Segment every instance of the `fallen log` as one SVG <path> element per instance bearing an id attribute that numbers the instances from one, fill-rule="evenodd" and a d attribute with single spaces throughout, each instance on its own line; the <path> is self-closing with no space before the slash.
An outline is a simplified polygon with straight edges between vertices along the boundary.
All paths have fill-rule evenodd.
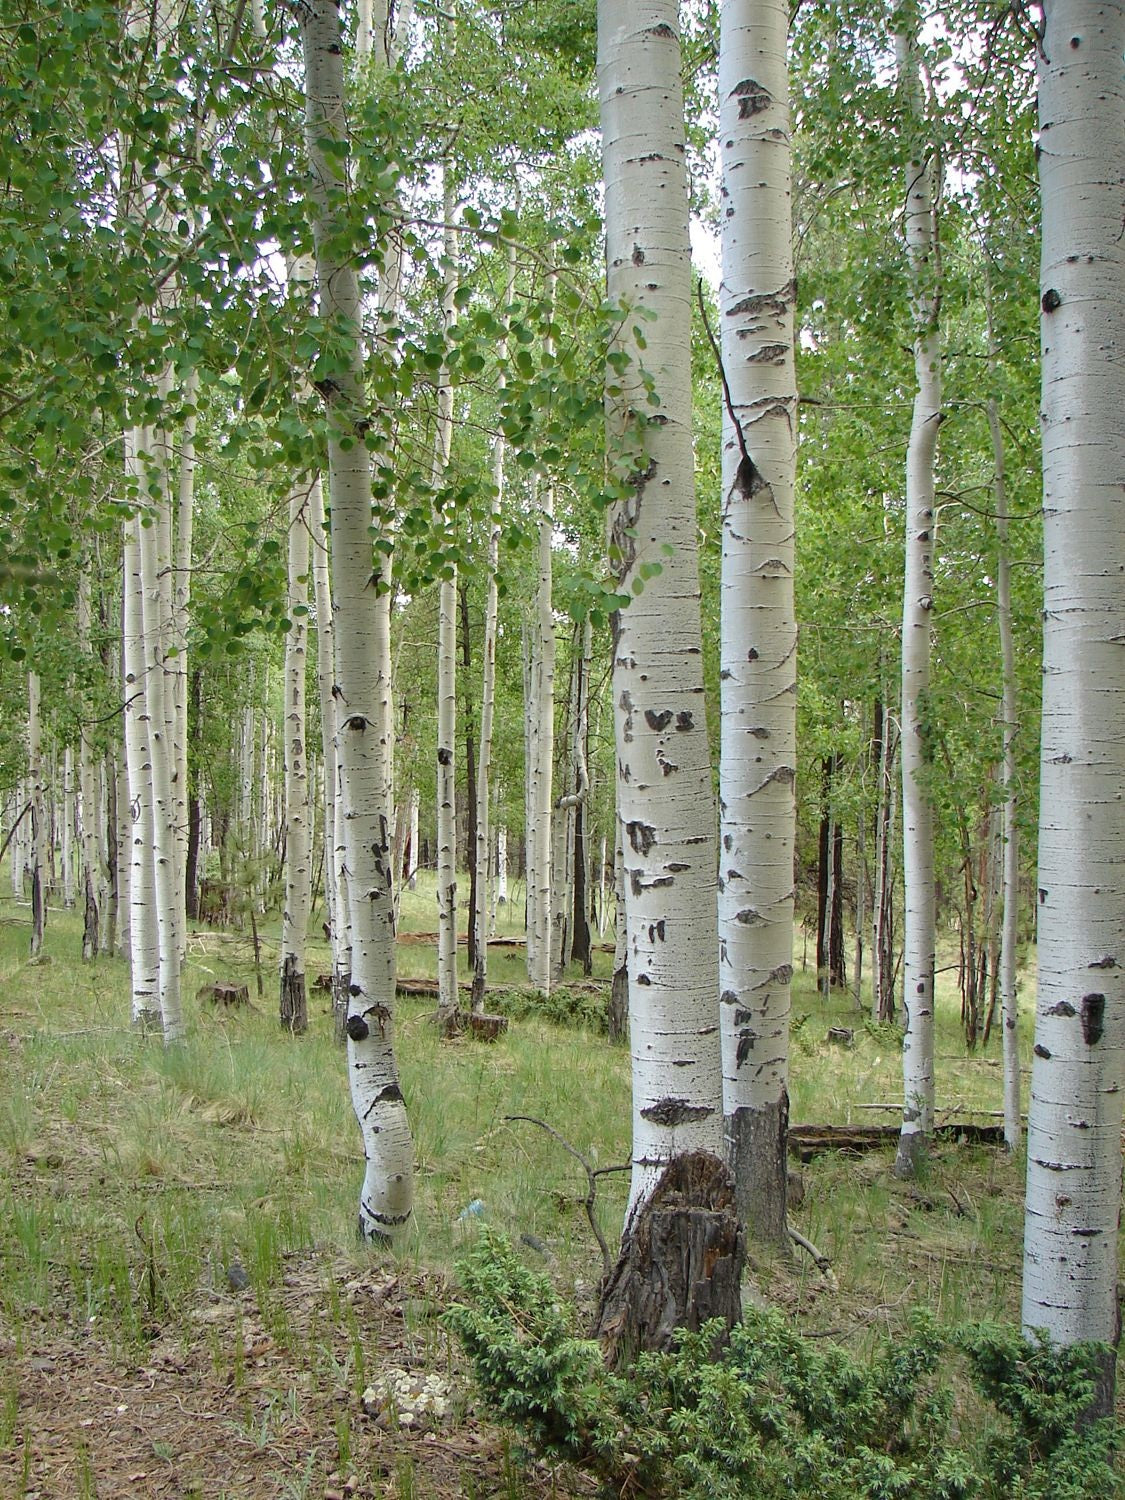
<path id="1" fill-rule="evenodd" d="M 788 1134 L 788 1152 L 805 1164 L 820 1155 L 835 1151 L 861 1154 L 896 1144 L 900 1134 L 899 1125 L 804 1125 L 790 1126 Z M 938 1125 L 932 1132 L 933 1139 L 959 1141 L 973 1144 L 1004 1145 L 1004 1127 L 963 1122 Z"/>

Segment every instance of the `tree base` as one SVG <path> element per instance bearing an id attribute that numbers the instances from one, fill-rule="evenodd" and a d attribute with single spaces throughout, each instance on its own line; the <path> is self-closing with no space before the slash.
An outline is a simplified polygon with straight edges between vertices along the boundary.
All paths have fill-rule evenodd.
<path id="1" fill-rule="evenodd" d="M 900 1134 L 892 1175 L 901 1180 L 912 1180 L 917 1177 L 928 1155 L 927 1140 L 926 1134 L 920 1130 Z"/>
<path id="2" fill-rule="evenodd" d="M 279 1016 L 282 1029 L 293 1035 L 303 1035 L 308 1030 L 308 1016 L 305 975 L 303 969 L 299 969 L 295 955 L 286 955 L 282 969 L 280 983 Z"/>
<path id="3" fill-rule="evenodd" d="M 724 1120 L 725 1153 L 733 1176 L 737 1211 L 748 1238 L 758 1245 L 790 1254 L 786 1215 L 788 1186 L 788 1094 L 784 1092 L 775 1104 L 760 1109 L 740 1108 Z"/>
<path id="4" fill-rule="evenodd" d="M 204 985 L 197 992 L 197 999 L 228 1008 L 237 1008 L 249 1005 L 249 985 L 230 982 L 220 982 L 212 985 Z"/>
<path id="5" fill-rule="evenodd" d="M 665 1170 L 650 1197 L 628 1221 L 618 1261 L 606 1282 L 593 1331 L 611 1368 L 629 1365 L 640 1351 L 667 1349 L 677 1328 L 697 1330 L 710 1319 L 721 1319 L 728 1329 L 741 1320 L 740 1284 L 745 1258 L 745 1242 L 735 1209 L 733 1183 L 725 1165 L 709 1153 L 695 1152 L 675 1158 Z"/>

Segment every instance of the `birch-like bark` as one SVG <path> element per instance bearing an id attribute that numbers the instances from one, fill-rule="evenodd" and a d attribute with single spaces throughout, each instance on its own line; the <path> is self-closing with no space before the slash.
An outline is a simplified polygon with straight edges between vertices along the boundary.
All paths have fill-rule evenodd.
<path id="1" fill-rule="evenodd" d="M 438 693 L 436 767 L 438 952 L 437 972 L 439 992 L 438 1017 L 440 1026 L 450 1027 L 458 1009 L 457 948 L 456 791 L 455 763 L 456 723 L 457 569 L 454 563 L 446 561 L 440 583 L 437 678 Z M 444 362 L 438 376 L 436 428 L 433 461 L 433 482 L 436 490 L 443 483 L 450 456 L 453 414 L 453 388 Z M 448 165 L 445 169 L 444 206 L 446 225 L 444 250 L 443 325 L 448 330 L 454 315 L 456 283 L 452 180 Z M 440 527 L 450 524 L 440 516 L 435 519 Z"/>
<path id="2" fill-rule="evenodd" d="M 993 491 L 997 545 L 997 616 L 1001 652 L 1003 745 L 1001 769 L 1002 862 L 999 985 L 1002 1019 L 1003 1098 L 1005 1143 L 1010 1151 L 1018 1149 L 1021 1133 L 1017 976 L 1018 862 L 1018 834 L 1015 749 L 1019 726 L 1018 721 L 1010 573 L 1009 520 L 1005 456 L 998 401 L 991 393 L 986 404 L 993 459 Z M 997 352 L 993 327 L 991 289 L 986 286 L 990 373 L 995 373 Z"/>
<path id="3" fill-rule="evenodd" d="M 741 1218 L 758 1242 L 786 1245 L 786 1139 L 788 1119 L 788 1034 L 793 945 L 797 640 L 794 597 L 794 499 L 796 468 L 796 383 L 793 346 L 794 289 L 791 240 L 791 151 L 787 57 L 788 11 L 784 0 L 724 0 L 720 10 L 719 89 L 722 190 L 721 352 L 726 386 L 723 434 L 719 944 L 725 1143 Z"/>
<path id="4" fill-rule="evenodd" d="M 393 733 L 389 683 L 381 680 L 390 647 L 378 638 L 385 619 L 371 584 L 373 561 L 370 530 L 372 515 L 370 456 L 362 439 L 368 420 L 363 391 L 359 285 L 352 258 L 343 252 L 349 145 L 345 108 L 340 12 L 333 0 L 313 0 L 300 11 L 306 98 L 306 135 L 321 317 L 336 331 L 335 347 L 343 351 L 323 388 L 326 392 L 332 556 L 339 727 L 337 749 L 349 882 L 352 946 L 347 1024 L 349 1072 L 353 1103 L 364 1139 L 366 1169 L 359 1210 L 360 1233 L 367 1239 L 391 1238 L 403 1231 L 413 1212 L 413 1145 L 393 1051 L 395 968 L 392 877 L 385 795 L 387 758 Z"/>
<path id="5" fill-rule="evenodd" d="M 347 976 L 350 970 L 346 883 L 336 852 L 337 769 L 336 758 L 337 713 L 334 689 L 335 675 L 328 537 L 325 525 L 322 482 L 319 476 L 314 479 L 309 496 L 310 549 L 317 637 L 317 681 L 321 727 L 321 768 L 324 808 L 323 826 L 325 895 L 333 956 L 334 994 L 333 1010 L 341 1016 L 338 1039 L 343 1040 L 347 1008 Z"/>
<path id="6" fill-rule="evenodd" d="M 285 899 L 282 917 L 279 1009 L 281 1026 L 293 1034 L 304 1034 L 308 1025 L 305 967 L 305 951 L 311 899 L 311 844 L 306 746 L 305 688 L 308 626 L 307 618 L 310 535 L 309 517 L 311 481 L 296 486 L 289 497 L 287 614 L 291 623 L 286 636 L 284 674 L 285 884 Z"/>
<path id="7" fill-rule="evenodd" d="M 1027 1145 L 1028 1164 L 1023 1277 L 1023 1324 L 1065 1344 L 1093 1339 L 1114 1345 L 1120 1330 L 1116 1292 L 1121 1179 L 1120 1135 L 1125 1087 L 1125 938 L 1122 852 L 1125 848 L 1125 532 L 1121 514 L 1125 472 L 1125 249 L 1123 240 L 1125 8 L 1102 0 L 1047 0 L 1039 73 L 1039 169 L 1042 208 L 1041 305 L 1045 587 L 1038 894 L 1039 978 Z M 1109 1353 L 1092 1409 L 1112 1413 L 1114 1357 Z"/>
<path id="8" fill-rule="evenodd" d="M 554 764 L 554 694 L 556 646 L 552 601 L 553 573 L 554 491 L 550 485 L 542 493 L 537 542 L 537 574 L 534 610 L 529 633 L 528 666 L 525 685 L 525 711 L 527 715 L 527 795 L 525 809 L 527 888 L 527 919 L 526 948 L 528 981 L 546 996 L 551 988 L 552 811 Z"/>
<path id="9" fill-rule="evenodd" d="M 74 834 L 76 818 L 76 794 L 73 749 L 69 745 L 64 748 L 62 779 L 62 817 L 60 833 L 60 860 L 62 875 L 64 907 L 69 910 L 74 908 L 76 899 L 74 847 Z"/>
<path id="10" fill-rule="evenodd" d="M 125 526 L 123 552 L 123 668 L 125 764 L 130 822 L 128 872 L 128 948 L 130 961 L 132 1023 L 144 1032 L 160 1025 L 160 957 L 157 928 L 153 847 L 153 808 L 149 793 L 151 784 L 146 730 L 144 636 L 140 548 L 136 521 Z M 131 447 L 131 437 L 126 435 L 127 449 Z"/>
<path id="11" fill-rule="evenodd" d="M 98 849 L 99 806 L 94 749 L 89 728 L 84 721 L 80 728 L 78 777 L 79 781 L 80 882 L 83 898 L 83 923 L 82 956 L 86 962 L 96 958 L 99 947 L 100 912 L 100 861 Z M 91 586 L 89 563 L 84 561 L 79 573 L 77 601 L 77 630 L 79 645 L 84 659 L 90 657 L 92 632 Z"/>
<path id="12" fill-rule="evenodd" d="M 493 439 L 492 466 L 493 495 L 490 506 L 487 567 L 487 586 L 482 651 L 482 676 L 479 749 L 477 762 L 475 863 L 477 899 L 473 911 L 475 964 L 472 985 L 471 1007 L 474 1013 L 482 1013 L 487 979 L 487 957 L 488 871 L 490 847 L 490 797 L 497 641 L 499 552 L 504 488 L 506 443 L 502 432 Z M 504 307 L 509 307 L 514 299 L 516 270 L 515 249 L 513 244 L 509 248 Z M 507 354 L 506 334 L 499 342 L 498 362 L 501 373 L 497 393 L 502 397 L 504 386 L 503 372 Z"/>
<path id="13" fill-rule="evenodd" d="M 180 438 L 172 581 L 172 608 L 170 635 L 171 730 L 173 763 L 173 817 L 176 857 L 177 918 L 181 955 L 186 952 L 187 928 L 187 869 L 189 772 L 188 755 L 189 638 L 195 499 L 197 408 L 199 381 L 197 369 L 189 370 L 182 393 L 185 412 Z"/>
<path id="14" fill-rule="evenodd" d="M 903 600 L 901 745 L 905 913 L 903 1074 L 904 1110 L 895 1167 L 896 1176 L 914 1175 L 933 1125 L 934 1065 L 935 892 L 933 810 L 927 779 L 930 760 L 929 692 L 935 549 L 934 465 L 941 411 L 941 357 L 938 318 L 940 301 L 935 176 L 931 149 L 922 139 L 922 102 L 914 35 L 895 38 L 899 80 L 912 147 L 906 173 L 906 239 L 913 309 L 916 389 L 907 457 L 905 574 Z"/>
<path id="15" fill-rule="evenodd" d="M 165 1045 L 173 1045 L 182 1038 L 184 1026 L 180 990 L 181 944 L 178 926 L 178 864 L 173 793 L 173 760 L 165 667 L 170 616 L 170 556 L 160 545 L 171 537 L 163 519 L 170 517 L 170 499 L 167 489 L 167 471 L 150 429 L 137 431 L 134 474 L 140 494 L 145 492 L 147 467 L 152 464 L 158 473 L 157 516 L 150 526 L 136 519 L 140 575 L 144 677 L 141 721 L 147 759 L 142 791 L 152 807 L 151 857 L 154 865 L 153 887 L 159 959 L 158 999 Z"/>
<path id="16" fill-rule="evenodd" d="M 38 673 L 32 670 L 28 674 L 28 716 L 27 725 L 28 782 L 31 806 L 30 848 L 31 906 L 30 954 L 33 959 L 42 952 L 46 922 L 49 850 L 48 840 L 46 784 L 42 753 L 41 704 L 41 687 Z"/>
<path id="17" fill-rule="evenodd" d="M 715 934 L 717 839 L 704 701 L 691 420 L 691 272 L 678 18 L 675 0 L 600 0 L 598 8 L 598 70 L 605 183 L 608 299 L 656 314 L 645 326 L 646 351 L 639 350 L 632 317 L 624 318 L 617 346 L 632 362 L 607 378 L 607 418 L 616 451 L 628 450 L 632 492 L 612 512 L 610 546 L 622 591 L 635 596 L 615 617 L 613 662 L 618 802 L 625 843 L 625 894 L 633 1089 L 631 1213 L 643 1202 L 671 1157 L 691 1150 L 722 1154 L 721 1074 L 717 1016 L 718 964 Z M 660 407 L 646 407 L 640 362 L 651 376 Z M 648 411 L 657 419 L 642 425 L 634 414 Z"/>

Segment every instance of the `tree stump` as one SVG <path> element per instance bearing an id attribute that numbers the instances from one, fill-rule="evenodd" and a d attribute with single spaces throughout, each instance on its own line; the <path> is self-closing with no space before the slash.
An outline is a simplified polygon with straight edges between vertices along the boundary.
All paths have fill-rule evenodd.
<path id="1" fill-rule="evenodd" d="M 745 1258 L 745 1239 L 736 1214 L 733 1184 L 724 1163 L 706 1152 L 679 1155 L 668 1165 L 650 1197 L 627 1224 L 619 1258 L 606 1283 L 593 1330 L 611 1369 L 628 1365 L 640 1351 L 667 1349 L 677 1327 L 697 1330 L 710 1319 L 722 1319 L 728 1329 L 741 1320 L 740 1282 Z"/>
<path id="2" fill-rule="evenodd" d="M 502 1015 L 470 1012 L 462 1017 L 467 1023 L 470 1033 L 480 1041 L 495 1042 L 509 1028 L 509 1018 Z"/>
<path id="3" fill-rule="evenodd" d="M 230 1008 L 235 1008 L 249 1005 L 249 992 L 248 985 L 231 982 L 221 982 L 202 986 L 197 993 L 199 1001 L 206 1001 L 215 1005 Z"/>

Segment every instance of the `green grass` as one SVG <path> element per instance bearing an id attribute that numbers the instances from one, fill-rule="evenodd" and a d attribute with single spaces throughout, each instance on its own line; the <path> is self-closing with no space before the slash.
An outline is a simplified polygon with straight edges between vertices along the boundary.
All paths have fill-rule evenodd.
<path id="1" fill-rule="evenodd" d="M 218 1013 L 195 998 L 198 987 L 219 978 L 255 982 L 249 935 L 203 932 L 191 941 L 185 983 L 187 1042 L 172 1052 L 129 1031 L 127 967 L 116 959 L 80 962 L 77 917 L 51 909 L 45 963 L 27 964 L 27 915 L 6 897 L 0 904 L 0 1316 L 12 1328 L 47 1307 L 111 1331 L 124 1348 L 139 1348 L 153 1326 L 183 1325 L 203 1286 L 236 1258 L 245 1268 L 264 1318 L 281 1341 L 293 1336 L 274 1293 L 286 1254 L 308 1250 L 361 1258 L 353 1233 L 362 1154 L 325 995 L 310 995 L 310 1033 L 296 1040 L 283 1035 L 276 1020 L 276 923 L 264 923 L 264 998 L 248 1011 Z M 552 1269 L 568 1288 L 596 1279 L 596 1252 L 582 1209 L 586 1181 L 578 1167 L 544 1132 L 504 1117 L 531 1114 L 554 1126 L 600 1166 L 628 1159 L 629 1058 L 590 1029 L 545 1020 L 526 990 L 522 952 L 494 948 L 489 960 L 497 1004 L 519 1017 L 498 1045 L 439 1041 L 425 1000 L 399 1004 L 397 1043 L 404 1090 L 415 1134 L 418 1190 L 415 1229 L 397 1253 L 404 1264 L 448 1270 L 471 1226 L 458 1215 L 478 1197 L 489 1223 L 545 1245 Z M 919 1289 L 951 1317 L 1010 1305 L 1018 1254 L 1021 1165 L 995 1153 L 952 1149 L 937 1153 L 925 1181 L 907 1190 L 890 1178 L 887 1157 L 821 1159 L 805 1169 L 806 1199 L 794 1222 L 831 1257 L 856 1304 L 905 1308 Z M 893 1030 L 869 1027 L 849 996 L 820 997 L 810 971 L 795 976 L 791 1111 L 793 1122 L 889 1122 L 895 1118 L 861 1106 L 899 1102 L 902 1072 Z M 938 1111 L 996 1111 L 1002 1101 L 997 1049 L 966 1057 L 948 974 L 938 1004 Z M 401 930 L 434 930 L 436 915 L 432 884 L 402 898 Z M 600 1217 L 611 1243 L 620 1229 L 627 1178 L 602 1179 Z M 818 1272 L 800 1260 L 790 1271 L 795 1306 L 808 1310 L 818 1303 Z M 432 946 L 402 943 L 399 973 L 418 978 L 434 973 Z M 518 933 L 523 908 L 514 900 L 502 914 L 501 933 Z M 309 976 L 331 966 L 321 941 L 309 945 Z M 851 1048 L 826 1040 L 829 1026 L 854 1028 Z M 597 953 L 595 974 L 608 975 L 611 955 Z"/>

